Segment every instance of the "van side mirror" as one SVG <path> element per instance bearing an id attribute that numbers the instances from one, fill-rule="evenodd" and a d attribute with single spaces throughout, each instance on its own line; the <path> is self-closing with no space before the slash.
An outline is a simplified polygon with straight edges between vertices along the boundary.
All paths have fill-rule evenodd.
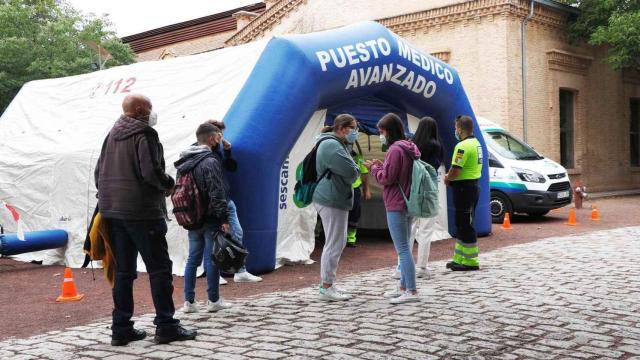
<path id="1" fill-rule="evenodd" d="M 489 162 L 489 167 L 500 168 L 504 168 L 504 167 L 499 161 L 492 153 L 489 153 L 489 159 L 488 164 Z"/>

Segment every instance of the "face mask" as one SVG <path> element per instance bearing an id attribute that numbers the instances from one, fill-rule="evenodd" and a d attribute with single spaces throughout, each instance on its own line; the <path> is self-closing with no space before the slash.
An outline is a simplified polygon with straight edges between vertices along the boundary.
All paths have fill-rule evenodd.
<path id="1" fill-rule="evenodd" d="M 158 114 L 153 111 L 151 111 L 149 115 L 149 117 L 148 122 L 149 126 L 154 127 L 156 124 L 157 126 L 158 118 Z"/>
<path id="2" fill-rule="evenodd" d="M 457 131 L 455 133 L 455 137 L 457 141 L 460 141 L 461 140 L 459 135 Z"/>
<path id="3" fill-rule="evenodd" d="M 379 137 L 380 139 L 380 141 L 382 145 L 386 145 L 387 144 L 387 140 L 385 136 L 381 134 Z"/>
<path id="4" fill-rule="evenodd" d="M 216 133 L 213 137 L 213 141 L 212 147 L 214 150 L 218 148 L 222 141 L 222 137 L 221 136 L 219 141 L 218 138 L 218 133 Z"/>
<path id="5" fill-rule="evenodd" d="M 358 130 L 356 129 L 352 129 L 348 135 L 347 133 L 346 140 L 347 142 L 351 144 L 355 143 L 356 139 L 357 141 L 358 134 Z"/>

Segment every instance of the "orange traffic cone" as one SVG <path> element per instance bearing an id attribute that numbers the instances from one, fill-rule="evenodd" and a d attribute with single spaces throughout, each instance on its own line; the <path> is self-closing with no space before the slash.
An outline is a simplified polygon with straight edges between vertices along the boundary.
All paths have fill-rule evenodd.
<path id="1" fill-rule="evenodd" d="M 576 226 L 577 224 L 575 210 L 574 208 L 570 208 L 569 211 L 569 215 L 568 220 L 565 224 L 572 226 Z"/>
<path id="2" fill-rule="evenodd" d="M 504 218 L 503 223 L 501 227 L 504 230 L 511 230 L 512 228 L 510 221 L 510 216 L 508 212 L 506 212 Z"/>
<path id="3" fill-rule="evenodd" d="M 78 294 L 75 285 L 72 275 L 71 268 L 65 268 L 64 276 L 64 280 L 62 288 L 62 294 L 55 300 L 58 302 L 62 302 L 77 301 L 81 300 L 84 296 L 84 294 Z"/>
<path id="4" fill-rule="evenodd" d="M 601 220 L 599 210 L 598 210 L 596 205 L 594 203 L 592 206 L 591 216 L 591 220 L 595 221 L 599 221 Z"/>

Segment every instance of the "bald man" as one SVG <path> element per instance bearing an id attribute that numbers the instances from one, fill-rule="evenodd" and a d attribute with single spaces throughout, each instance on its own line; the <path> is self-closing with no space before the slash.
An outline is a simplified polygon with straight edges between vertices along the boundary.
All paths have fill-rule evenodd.
<path id="1" fill-rule="evenodd" d="M 163 149 L 156 132 L 152 127 L 157 121 L 150 99 L 142 95 L 128 95 L 122 103 L 123 113 L 114 125 L 104 142 L 95 171 L 95 183 L 98 190 L 98 206 L 103 218 L 108 221 L 112 248 L 116 263 L 116 276 L 112 292 L 114 304 L 112 316 L 112 346 L 123 346 L 146 337 L 146 331 L 134 328 L 131 319 L 134 311 L 133 282 L 137 276 L 136 260 L 139 252 L 144 262 L 150 279 L 152 297 L 156 312 L 154 323 L 156 327 L 154 342 L 159 343 L 195 339 L 196 331 L 184 329 L 174 317 L 175 310 L 173 301 L 172 266 L 165 236 L 167 232 L 165 198 L 175 185 L 174 179 L 165 172 Z"/>

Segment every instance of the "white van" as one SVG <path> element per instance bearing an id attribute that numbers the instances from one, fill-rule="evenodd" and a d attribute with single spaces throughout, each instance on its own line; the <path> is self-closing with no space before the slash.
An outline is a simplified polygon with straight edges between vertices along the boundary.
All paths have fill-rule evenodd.
<path id="1" fill-rule="evenodd" d="M 483 136 L 486 142 L 489 154 L 489 169 L 491 196 L 490 207 L 493 223 L 501 223 L 506 213 L 523 213 L 533 216 L 543 216 L 553 209 L 562 207 L 572 202 L 571 186 L 566 169 L 559 164 L 542 156 L 525 143 L 509 134 L 506 130 L 486 119 L 481 117 L 476 117 Z"/>

